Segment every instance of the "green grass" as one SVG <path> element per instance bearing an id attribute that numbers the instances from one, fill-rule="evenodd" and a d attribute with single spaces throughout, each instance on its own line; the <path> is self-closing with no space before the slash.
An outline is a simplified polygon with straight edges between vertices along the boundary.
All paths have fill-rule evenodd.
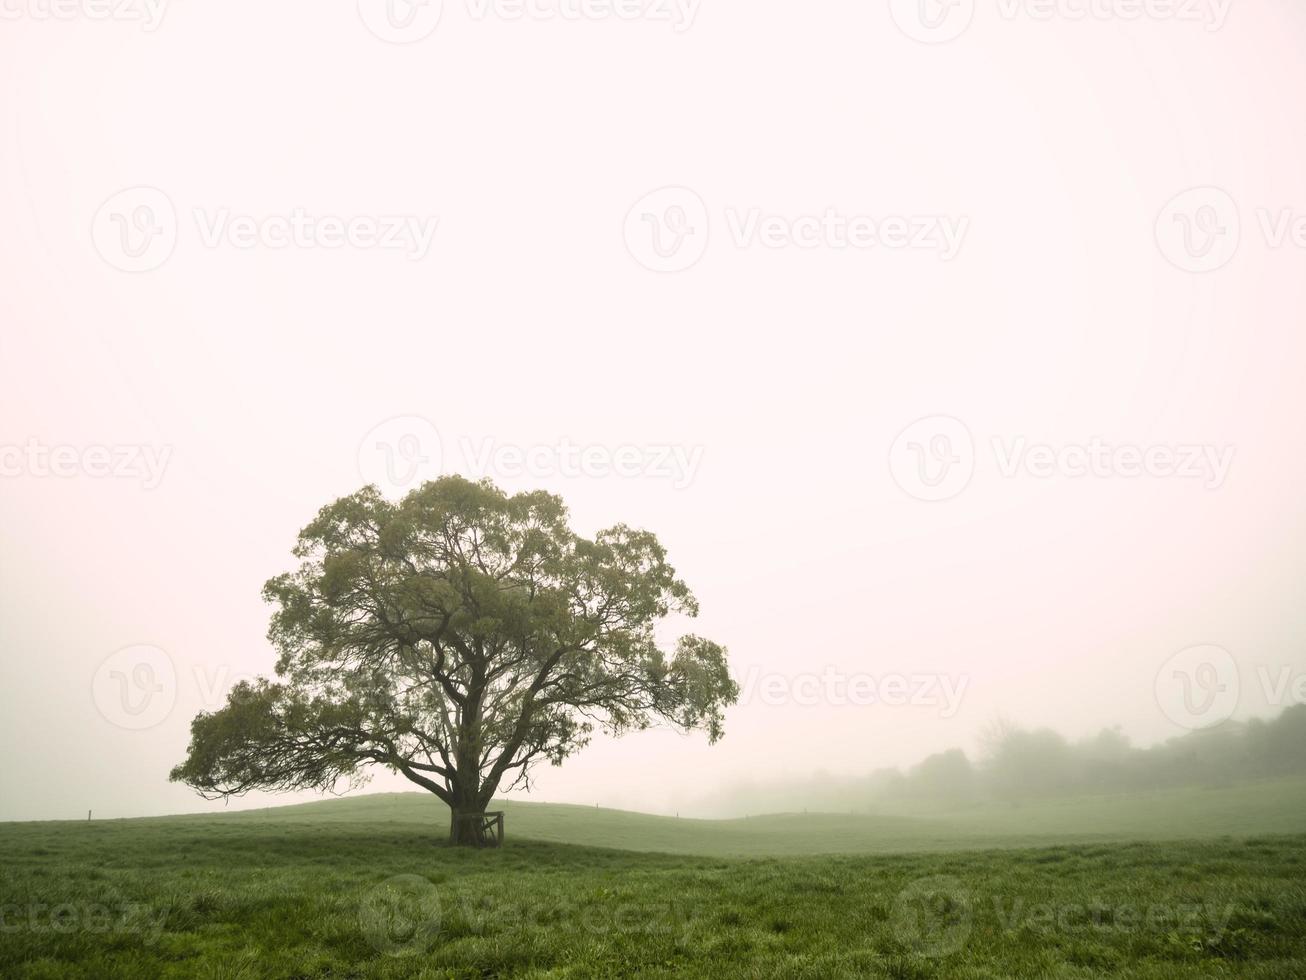
<path id="1" fill-rule="evenodd" d="M 1128 796 L 1087 797 L 1013 805 L 995 805 L 920 815 L 778 814 L 731 820 L 677 819 L 609 809 L 550 804 L 495 803 L 506 812 L 508 837 L 597 847 L 711 856 L 794 856 L 810 854 L 865 854 L 1012 847 L 1106 840 L 1173 840 L 1224 835 L 1306 834 L 1306 780 L 1289 779 L 1210 789 L 1188 788 Z M 448 811 L 427 793 L 369 795 L 324 802 L 231 814 L 222 819 L 238 821 L 365 823 L 372 825 L 403 825 L 446 833 Z"/>
<path id="2" fill-rule="evenodd" d="M 508 804 L 509 843 L 499 851 L 472 852 L 444 847 L 445 811 L 420 795 L 382 795 L 230 815 L 101 822 L 0 824 L 0 977 L 605 977 L 620 976 L 988 978 L 1101 976 L 1270 978 L 1306 976 L 1306 787 L 1285 781 L 1238 788 L 981 809 L 939 817 L 772 816 L 720 822 L 680 820 L 580 807 Z"/>

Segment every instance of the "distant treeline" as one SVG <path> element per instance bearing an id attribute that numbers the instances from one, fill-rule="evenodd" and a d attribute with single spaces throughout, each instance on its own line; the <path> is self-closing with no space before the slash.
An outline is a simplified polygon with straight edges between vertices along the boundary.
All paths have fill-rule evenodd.
<path id="1" fill-rule="evenodd" d="M 994 725 L 984 736 L 974 761 L 961 748 L 935 754 L 908 770 L 882 769 L 860 778 L 836 777 L 822 774 L 790 778 L 783 783 L 739 785 L 702 801 L 695 809 L 707 816 L 730 816 L 806 809 L 849 812 L 937 809 L 987 802 L 1017 802 L 1049 797 L 1133 791 L 1168 787 L 1225 785 L 1240 781 L 1306 772 L 1306 705 L 1294 705 L 1270 721 L 1227 722 L 1217 727 L 1190 733 L 1148 748 L 1135 747 L 1117 726 L 1081 740 L 1070 740 L 1049 729 L 1028 730 L 1007 724 Z"/>
<path id="2" fill-rule="evenodd" d="M 1049 729 L 1027 730 L 1008 725 L 995 726 L 984 738 L 979 759 L 974 763 L 959 748 L 932 756 L 906 772 L 882 770 L 872 774 L 869 788 L 871 801 L 916 800 L 943 803 L 964 803 L 988 800 L 1017 800 L 1193 785 L 1216 785 L 1251 779 L 1306 772 L 1306 705 L 1293 705 L 1271 721 L 1229 722 L 1214 728 L 1193 732 L 1149 748 L 1136 748 L 1118 728 L 1105 729 L 1093 737 L 1072 741 Z"/>

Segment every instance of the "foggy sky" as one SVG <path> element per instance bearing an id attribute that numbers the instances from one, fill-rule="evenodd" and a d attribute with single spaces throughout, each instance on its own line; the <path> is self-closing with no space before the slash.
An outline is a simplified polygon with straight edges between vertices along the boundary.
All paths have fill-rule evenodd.
<path id="1" fill-rule="evenodd" d="M 1262 680 L 1306 673 L 1301 596 L 1305 251 L 1288 230 L 1306 211 L 1303 35 L 1306 10 L 1239 4 L 1219 30 L 1177 21 L 1005 18 L 984 10 L 961 38 L 929 45 L 903 35 L 882 3 L 801 10 L 790 4 L 705 0 L 687 31 L 665 23 L 478 20 L 452 2 L 429 39 L 396 46 L 371 35 L 351 4 L 177 4 L 153 33 L 123 22 L 13 20 L 0 36 L 1 446 L 8 447 L 0 489 L 0 819 L 104 817 L 220 809 L 166 778 L 185 753 L 189 721 L 242 676 L 272 671 L 262 582 L 291 567 L 294 536 L 319 508 L 377 473 L 376 429 L 394 418 L 427 419 L 440 441 L 434 468 L 562 494 L 583 534 L 623 521 L 656 532 L 703 607 L 693 629 L 727 646 L 746 699 L 729 711 L 723 743 L 661 731 L 596 743 L 559 769 L 539 769 L 533 798 L 671 812 L 731 782 L 864 773 L 958 745 L 969 750 L 995 717 L 1082 735 L 1116 723 L 1142 745 L 1184 732 L 1157 697 L 1157 674 L 1181 650 L 1204 644 L 1227 649 L 1237 667 L 1236 718 L 1277 712 Z M 221 220 L 293 214 L 439 220 L 423 256 L 379 248 L 204 244 Z M 97 211 L 122 190 L 159 188 L 178 212 L 176 249 L 158 269 L 130 273 L 104 260 Z M 177 670 L 170 711 L 144 731 L 121 727 L 96 704 L 97 672 L 117 650 L 160 648 Z M 645 195 L 671 186 L 704 203 L 706 250 L 690 268 L 657 272 L 639 233 Z M 1199 229 L 1231 198 L 1242 239 L 1220 269 L 1187 271 L 1167 204 L 1192 187 L 1218 191 L 1180 202 Z M 953 258 L 928 248 L 836 246 L 829 215 L 966 228 Z M 921 501 L 904 485 L 939 433 L 968 434 L 974 473 L 948 500 Z M 770 247 L 746 227 L 774 215 L 817 236 L 815 246 Z M 944 703 L 851 703 L 850 683 L 893 697 L 898 676 L 914 694 L 927 677 Z M 1189 476 L 1160 452 L 1149 475 L 1126 453 L 1093 470 L 1093 449 L 1166 449 L 1199 467 Z M 65 477 L 38 456 L 64 446 L 77 458 Z M 133 472 L 98 476 L 97 445 Z M 514 451 L 533 456 L 535 472 L 516 474 Z M 409 788 L 379 775 L 373 789 Z"/>

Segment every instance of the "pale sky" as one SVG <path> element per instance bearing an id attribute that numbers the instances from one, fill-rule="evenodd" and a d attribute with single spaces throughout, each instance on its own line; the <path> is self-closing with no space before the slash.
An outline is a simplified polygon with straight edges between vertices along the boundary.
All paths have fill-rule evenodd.
<path id="1" fill-rule="evenodd" d="M 1305 8 L 1287 4 L 1134 4 L 1017 4 L 941 7 L 879 2 L 806 5 L 738 0 L 622 6 L 539 0 L 514 20 L 511 4 L 468 0 L 408 11 L 371 2 L 126 5 L 143 19 L 97 18 L 92 0 L 53 20 L 43 0 L 7 0 L 0 37 L 0 330 L 0 820 L 219 810 L 166 778 L 185 753 L 189 721 L 241 677 L 272 670 L 261 584 L 292 565 L 293 538 L 321 506 L 406 463 L 562 494 L 583 533 L 622 521 L 656 531 L 703 607 L 693 629 L 726 645 L 745 693 L 719 745 L 663 731 L 595 744 L 559 769 L 540 769 L 533 798 L 673 812 L 716 786 L 826 771 L 850 776 L 964 746 L 997 717 L 1081 736 L 1117 722 L 1140 744 L 1185 732 L 1171 659 L 1232 718 L 1274 714 L 1302 688 L 1306 333 Z"/>

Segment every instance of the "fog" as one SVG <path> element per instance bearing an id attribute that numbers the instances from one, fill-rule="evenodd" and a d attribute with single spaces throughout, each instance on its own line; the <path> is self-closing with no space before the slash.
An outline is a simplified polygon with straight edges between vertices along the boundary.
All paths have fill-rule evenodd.
<path id="1" fill-rule="evenodd" d="M 1006 22 L 984 15 L 928 63 L 874 3 L 860 32 L 797 32 L 789 6 L 729 1 L 699 8 L 691 31 L 667 25 L 480 22 L 454 4 L 429 42 L 389 46 L 363 28 L 354 9 L 232 1 L 217 11 L 179 4 L 152 33 L 115 23 L 7 22 L 0 44 L 0 263 L 0 820 L 80 819 L 223 810 L 166 777 L 185 754 L 191 718 L 220 706 L 234 682 L 273 670 L 262 583 L 293 566 L 294 537 L 322 506 L 373 481 L 395 496 L 412 480 L 448 472 L 561 495 L 582 534 L 623 522 L 655 532 L 702 606 L 692 629 L 726 646 L 741 692 L 719 744 L 661 729 L 595 742 L 560 767 L 538 769 L 528 799 L 719 816 L 801 809 L 861 810 L 926 804 L 903 785 L 927 758 L 960 749 L 976 800 L 1005 799 L 1000 733 L 1025 732 L 1055 758 L 1088 761 L 1105 728 L 1129 741 L 1120 770 L 1040 792 L 1133 790 L 1147 774 L 1194 782 L 1231 776 L 1166 746 L 1211 727 L 1236 741 L 1306 698 L 1301 556 L 1306 549 L 1303 249 L 1293 235 L 1306 206 L 1306 119 L 1275 108 L 1306 86 L 1301 8 L 1239 6 L 1214 42 L 1199 23 Z M 919 245 L 848 247 L 863 217 L 896 218 Z M 702 236 L 668 260 L 642 221 L 675 214 Z M 123 247 L 141 214 L 164 220 L 163 252 Z M 1207 250 L 1175 243 L 1187 230 L 1241 229 Z M 254 794 L 226 806 L 266 806 L 307 796 Z M 413 788 L 378 771 L 369 790 Z M 401 244 L 368 246 L 372 226 Z M 828 98 L 795 100 L 796 81 Z M 1046 754 L 1009 763 L 1032 774 Z"/>
<path id="2" fill-rule="evenodd" d="M 1050 729 L 1030 730 L 999 721 L 984 731 L 978 751 L 970 754 L 959 748 L 936 753 L 910 767 L 880 769 L 859 777 L 839 777 L 819 772 L 783 782 L 763 782 L 725 787 L 699 801 L 696 813 L 729 818 L 752 813 L 808 812 L 893 813 L 955 816 L 975 806 L 1012 805 L 1131 793 L 1136 794 L 1181 787 L 1222 788 L 1249 781 L 1300 774 L 1306 770 L 1306 705 L 1295 704 L 1270 721 L 1229 722 L 1185 734 L 1148 747 L 1135 746 L 1119 727 L 1105 728 L 1093 736 L 1071 740 Z"/>

